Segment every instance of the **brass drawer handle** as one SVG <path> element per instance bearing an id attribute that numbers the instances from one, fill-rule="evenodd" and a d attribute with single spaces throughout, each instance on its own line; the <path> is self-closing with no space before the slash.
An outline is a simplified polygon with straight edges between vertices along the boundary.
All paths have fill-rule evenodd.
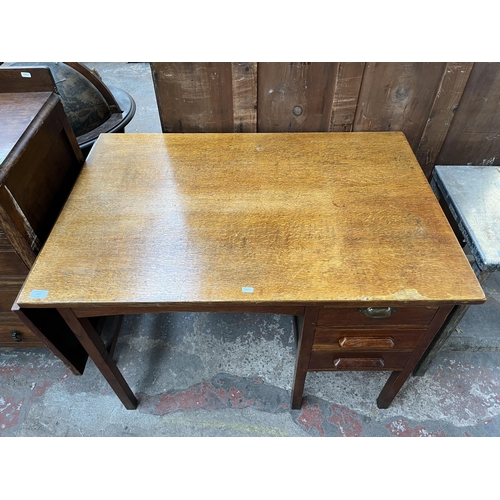
<path id="1" fill-rule="evenodd" d="M 396 310 L 390 307 L 379 307 L 381 308 L 367 307 L 369 308 L 363 308 L 358 310 L 367 316 L 367 317 L 372 318 L 385 318 L 390 317 L 392 313 Z"/>

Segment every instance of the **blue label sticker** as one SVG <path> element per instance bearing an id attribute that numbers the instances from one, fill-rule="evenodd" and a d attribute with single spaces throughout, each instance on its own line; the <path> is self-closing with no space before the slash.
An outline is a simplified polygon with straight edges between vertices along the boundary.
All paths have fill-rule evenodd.
<path id="1" fill-rule="evenodd" d="M 500 182 L 496 182 L 495 185 L 496 187 L 500 188 Z"/>
<path id="2" fill-rule="evenodd" d="M 242 287 L 242 292 L 247 293 L 252 293 L 254 292 L 254 288 L 252 287 Z"/>
<path id="3" fill-rule="evenodd" d="M 32 290 L 29 296 L 31 298 L 37 298 L 41 299 L 46 298 L 49 292 L 46 290 Z"/>

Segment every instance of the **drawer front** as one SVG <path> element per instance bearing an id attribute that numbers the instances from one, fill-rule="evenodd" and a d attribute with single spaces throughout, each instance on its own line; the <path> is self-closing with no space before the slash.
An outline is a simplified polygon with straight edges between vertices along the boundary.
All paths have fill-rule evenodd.
<path id="1" fill-rule="evenodd" d="M 366 326 L 375 327 L 393 325 L 425 326 L 429 324 L 437 311 L 438 307 L 393 307 L 389 308 L 385 307 L 377 308 L 337 308 L 323 307 L 319 313 L 317 325 L 320 326 L 349 327 Z"/>
<path id="2" fill-rule="evenodd" d="M 23 324 L 14 313 L 5 312 L 0 314 L 0 348 L 5 347 L 13 347 L 17 348 L 32 347 L 45 347 L 45 345 Z M 12 330 L 19 332 L 18 337 L 21 341 L 17 342 L 12 335 Z"/>
<path id="3" fill-rule="evenodd" d="M 315 332 L 313 346 L 313 350 L 329 349 L 340 353 L 346 351 L 393 351 L 412 350 L 416 347 L 426 330 L 400 330 L 387 328 L 374 330 L 368 329 L 332 329 L 318 328 Z"/>
<path id="4" fill-rule="evenodd" d="M 339 352 L 332 349 L 323 349 L 319 350 L 312 350 L 308 367 L 308 371 L 319 371 L 323 370 L 334 371 L 344 371 L 389 370 L 401 370 L 411 354 L 411 352 L 351 352 Z"/>

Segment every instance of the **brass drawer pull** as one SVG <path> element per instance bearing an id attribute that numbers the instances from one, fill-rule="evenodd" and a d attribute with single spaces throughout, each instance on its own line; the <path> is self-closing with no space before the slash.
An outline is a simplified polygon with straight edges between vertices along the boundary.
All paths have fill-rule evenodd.
<path id="1" fill-rule="evenodd" d="M 362 349 L 366 348 L 371 349 L 389 349 L 394 347 L 394 340 L 390 337 L 381 338 L 373 337 L 344 337 L 340 338 L 338 342 L 341 348 L 350 349 Z"/>
<path id="2" fill-rule="evenodd" d="M 379 358 L 338 358 L 333 361 L 335 368 L 340 369 L 354 370 L 359 369 L 367 369 L 382 368 L 384 367 L 384 363 L 383 359 Z"/>
<path id="3" fill-rule="evenodd" d="M 385 318 L 390 317 L 392 313 L 396 310 L 390 307 L 379 307 L 381 308 L 367 307 L 369 308 L 363 308 L 358 310 L 367 316 L 367 317 L 374 318 Z"/>

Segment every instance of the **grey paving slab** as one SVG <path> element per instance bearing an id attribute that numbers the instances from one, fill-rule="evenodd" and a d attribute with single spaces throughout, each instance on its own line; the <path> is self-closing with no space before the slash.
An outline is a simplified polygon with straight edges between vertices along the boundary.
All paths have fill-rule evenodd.
<path id="1" fill-rule="evenodd" d="M 481 270 L 491 272 L 500 270 L 500 168 L 492 166 L 435 166 L 433 177 L 450 208 Z"/>

